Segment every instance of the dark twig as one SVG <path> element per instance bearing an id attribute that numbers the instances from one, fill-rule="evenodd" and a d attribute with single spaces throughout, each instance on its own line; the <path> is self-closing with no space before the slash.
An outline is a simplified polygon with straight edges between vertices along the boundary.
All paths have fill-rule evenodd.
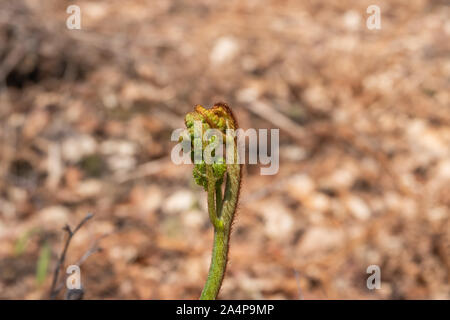
<path id="1" fill-rule="evenodd" d="M 66 231 L 67 231 L 68 235 L 67 239 L 65 243 L 64 248 L 59 258 L 55 268 L 54 270 L 52 283 L 50 291 L 50 299 L 55 299 L 56 295 L 58 294 L 60 290 L 55 290 L 59 278 L 59 274 L 60 270 L 64 263 L 69 245 L 71 240 L 75 234 L 87 221 L 93 217 L 93 214 L 88 214 L 75 228 L 73 231 L 70 227 L 71 226 L 67 225 L 62 229 Z"/>
<path id="2" fill-rule="evenodd" d="M 111 234 L 107 233 L 100 236 L 99 238 L 94 241 L 90 247 L 83 255 L 74 265 L 76 265 L 80 267 L 92 254 L 102 251 L 102 249 L 99 245 L 100 240 Z M 55 291 L 55 296 L 63 289 L 65 282 L 66 281 L 61 281 L 61 283 L 55 288 L 54 293 Z M 66 278 L 67 280 L 67 275 Z M 84 289 L 79 289 L 82 290 Z"/>
<path id="3" fill-rule="evenodd" d="M 102 249 L 99 245 L 100 240 L 109 235 L 110 234 L 104 234 L 94 241 L 90 248 L 84 254 L 78 261 L 75 265 L 80 266 L 85 261 L 93 254 L 97 252 L 100 252 Z"/>

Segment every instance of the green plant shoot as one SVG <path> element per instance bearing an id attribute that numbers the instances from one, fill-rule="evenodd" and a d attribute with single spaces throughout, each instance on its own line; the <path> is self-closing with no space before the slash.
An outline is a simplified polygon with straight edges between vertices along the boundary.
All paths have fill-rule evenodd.
<path id="1" fill-rule="evenodd" d="M 230 108 L 224 103 L 216 103 L 212 108 L 206 109 L 199 105 L 196 106 L 194 111 L 187 114 L 185 118 L 185 122 L 193 146 L 200 141 L 202 153 L 210 145 L 221 141 L 214 136 L 207 138 L 204 134 L 207 129 L 217 129 L 222 136 L 223 146 L 232 144 L 231 158 L 227 155 L 227 164 L 223 157 L 218 157 L 215 162 L 207 161 L 194 161 L 193 177 L 196 183 L 204 188 L 207 193 L 209 218 L 214 228 L 214 240 L 210 267 L 207 280 L 200 297 L 203 300 L 212 300 L 217 297 L 224 277 L 227 261 L 231 228 L 239 196 L 241 180 L 241 167 L 238 163 L 238 150 L 235 136 L 226 129 L 237 130 L 237 123 Z M 195 123 L 201 123 L 201 133 L 200 138 L 196 140 Z M 191 155 L 194 160 L 194 150 Z"/>

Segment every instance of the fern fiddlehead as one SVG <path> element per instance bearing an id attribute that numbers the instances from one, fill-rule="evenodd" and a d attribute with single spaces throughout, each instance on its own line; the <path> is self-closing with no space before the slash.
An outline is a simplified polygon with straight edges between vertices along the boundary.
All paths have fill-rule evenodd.
<path id="1" fill-rule="evenodd" d="M 194 111 L 187 114 L 185 120 L 186 126 L 191 138 L 191 142 L 195 145 L 198 134 L 195 129 L 197 123 L 201 133 L 200 139 L 202 151 L 210 144 L 215 143 L 215 137 L 205 138 L 203 134 L 207 129 L 215 129 L 219 131 L 227 145 L 232 145 L 231 158 L 227 157 L 226 164 L 223 157 L 210 164 L 206 161 L 194 161 L 193 175 L 196 183 L 204 188 L 207 193 L 209 218 L 214 228 L 214 240 L 210 267 L 207 280 L 200 297 L 203 300 L 211 300 L 216 298 L 219 292 L 226 269 L 231 227 L 235 213 L 239 196 L 241 177 L 241 167 L 238 163 L 238 150 L 235 137 L 228 129 L 233 130 L 237 129 L 237 123 L 230 108 L 224 103 L 216 103 L 212 108 L 206 109 L 199 105 L 196 106 Z M 194 151 L 191 156 L 194 160 Z"/>

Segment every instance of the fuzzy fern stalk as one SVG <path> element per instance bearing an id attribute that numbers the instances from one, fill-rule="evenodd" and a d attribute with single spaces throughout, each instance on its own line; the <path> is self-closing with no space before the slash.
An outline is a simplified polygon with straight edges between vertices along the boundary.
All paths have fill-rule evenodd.
<path id="1" fill-rule="evenodd" d="M 193 175 L 196 183 L 204 188 L 207 193 L 207 198 L 209 217 L 214 229 L 214 240 L 210 267 L 208 277 L 200 297 L 201 300 L 212 300 L 217 297 L 223 280 L 226 268 L 231 228 L 237 205 L 239 196 L 241 177 L 241 168 L 238 162 L 238 150 L 235 136 L 226 129 L 237 130 L 237 123 L 230 108 L 224 103 L 217 103 L 210 109 L 206 109 L 199 105 L 196 106 L 194 111 L 187 114 L 185 120 L 186 126 L 194 149 L 191 154 L 194 164 Z M 195 159 L 195 147 L 201 147 L 202 155 L 205 148 L 217 146 L 220 141 L 217 137 L 220 133 L 222 138 L 222 148 L 226 145 L 226 159 L 217 156 L 214 162 L 203 159 Z M 216 129 L 219 134 L 209 137 L 204 133 L 209 129 Z M 215 156 L 214 151 L 211 156 Z"/>

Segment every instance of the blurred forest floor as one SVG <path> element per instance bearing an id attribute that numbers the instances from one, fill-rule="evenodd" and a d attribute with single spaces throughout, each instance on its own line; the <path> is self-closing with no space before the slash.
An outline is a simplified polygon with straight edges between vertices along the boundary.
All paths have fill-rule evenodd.
<path id="1" fill-rule="evenodd" d="M 102 251 L 92 254 L 80 267 L 86 299 L 197 299 L 208 271 L 212 239 L 204 192 L 192 183 L 191 165 L 174 165 L 170 159 L 172 130 L 183 127 L 183 116 L 197 103 L 209 106 L 224 100 L 233 107 L 242 128 L 280 128 L 280 170 L 276 176 L 261 176 L 258 165 L 246 165 L 240 206 L 231 240 L 230 260 L 220 299 L 299 299 L 299 295 L 306 299 L 450 299 L 450 8 L 445 1 L 376 1 L 381 9 L 381 30 L 366 29 L 367 8 L 374 1 L 181 1 L 119 0 L 35 1 L 0 1 L 0 299 L 48 299 L 52 270 L 64 243 L 63 225 L 75 226 L 89 211 L 96 215 L 73 238 L 65 265 L 76 263 L 98 239 Z M 81 6 L 82 30 L 66 29 L 67 8 L 71 3 Z M 367 266 L 380 265 L 382 289 L 367 290 Z"/>

